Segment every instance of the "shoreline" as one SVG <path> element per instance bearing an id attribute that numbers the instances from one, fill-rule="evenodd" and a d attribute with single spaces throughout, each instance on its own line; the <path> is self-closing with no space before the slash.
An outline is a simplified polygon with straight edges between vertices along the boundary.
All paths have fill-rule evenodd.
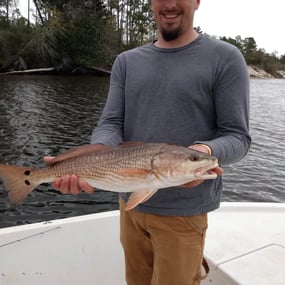
<path id="1" fill-rule="evenodd" d="M 110 76 L 111 71 L 96 67 L 78 67 L 70 71 L 57 70 L 55 67 L 51 67 L 49 68 L 39 68 L 35 69 L 17 70 L 13 70 L 6 72 L 0 73 L 0 75 L 23 75 L 28 74 L 61 75 L 85 75 L 106 76 Z M 277 70 L 277 76 L 274 76 L 266 71 L 260 67 L 255 65 L 248 65 L 248 69 L 249 77 L 253 79 L 285 79 L 285 70 Z"/>
<path id="2" fill-rule="evenodd" d="M 279 76 L 274 76 L 271 74 L 266 72 L 266 71 L 259 67 L 254 65 L 248 65 L 248 70 L 250 78 L 263 79 L 285 79 L 285 71 L 281 70 L 277 71 L 278 75 Z"/>

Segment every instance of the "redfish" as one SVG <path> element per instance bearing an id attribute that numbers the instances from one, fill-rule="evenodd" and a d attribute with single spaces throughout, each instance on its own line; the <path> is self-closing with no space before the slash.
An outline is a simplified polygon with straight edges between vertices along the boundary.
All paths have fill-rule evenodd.
<path id="1" fill-rule="evenodd" d="M 3 181 L 10 200 L 12 204 L 16 205 L 22 202 L 29 193 L 41 183 L 50 183 L 57 177 L 74 174 L 94 187 L 104 190 L 118 192 L 133 192 L 130 196 L 125 210 L 129 210 L 149 199 L 160 189 L 175 186 L 180 186 L 195 180 L 215 179 L 218 175 L 212 170 L 218 167 L 218 161 L 216 157 L 185 147 L 179 145 L 162 143 L 125 143 L 116 147 L 110 147 L 102 145 L 87 145 L 76 147 L 61 154 L 49 161 L 46 167 L 33 169 L 29 167 L 0 164 L 0 177 Z"/>

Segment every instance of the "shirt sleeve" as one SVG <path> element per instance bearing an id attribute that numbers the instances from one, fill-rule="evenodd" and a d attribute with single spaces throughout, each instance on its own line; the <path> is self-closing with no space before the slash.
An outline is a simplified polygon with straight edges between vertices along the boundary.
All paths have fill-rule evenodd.
<path id="1" fill-rule="evenodd" d="M 97 143 L 111 146 L 115 146 L 123 141 L 124 110 L 125 100 L 124 92 L 125 92 L 124 84 L 125 80 L 124 77 L 125 77 L 121 61 L 119 56 L 115 61 L 113 65 L 111 74 L 109 91 L 105 106 L 99 120 L 97 125 L 92 133 L 91 140 L 92 145 Z"/>
<path id="2" fill-rule="evenodd" d="M 217 117 L 217 133 L 216 138 L 208 141 L 200 141 L 196 143 L 203 143 L 207 145 L 212 149 L 212 153 L 218 158 L 221 164 L 229 164 L 238 161 L 244 157 L 249 150 L 251 139 L 249 132 L 249 80 L 248 69 L 244 59 L 240 52 L 237 48 L 232 48 L 230 53 L 226 56 L 224 54 L 217 58 L 219 61 L 215 79 L 214 94 L 214 100 Z"/>

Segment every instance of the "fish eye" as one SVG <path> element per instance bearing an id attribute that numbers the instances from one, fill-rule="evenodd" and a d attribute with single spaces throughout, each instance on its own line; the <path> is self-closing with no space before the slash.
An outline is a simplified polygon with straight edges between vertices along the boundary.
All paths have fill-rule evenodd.
<path id="1" fill-rule="evenodd" d="M 194 155 L 189 156 L 189 160 L 195 162 L 195 161 L 199 161 L 200 159 L 201 158 L 197 155 L 193 154 Z"/>

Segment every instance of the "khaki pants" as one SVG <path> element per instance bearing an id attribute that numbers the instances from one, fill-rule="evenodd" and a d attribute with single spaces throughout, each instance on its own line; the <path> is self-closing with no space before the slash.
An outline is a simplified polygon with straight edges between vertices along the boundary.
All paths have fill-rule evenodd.
<path id="1" fill-rule="evenodd" d="M 207 226 L 207 214 L 189 217 L 182 217 L 162 216 L 143 213 L 135 210 L 124 211 L 125 204 L 120 198 L 120 223 L 121 231 L 120 236 L 122 245 L 125 253 L 126 279 L 128 285 L 199 285 L 202 278 L 201 273 L 201 266 L 203 258 L 204 243 Z"/>

